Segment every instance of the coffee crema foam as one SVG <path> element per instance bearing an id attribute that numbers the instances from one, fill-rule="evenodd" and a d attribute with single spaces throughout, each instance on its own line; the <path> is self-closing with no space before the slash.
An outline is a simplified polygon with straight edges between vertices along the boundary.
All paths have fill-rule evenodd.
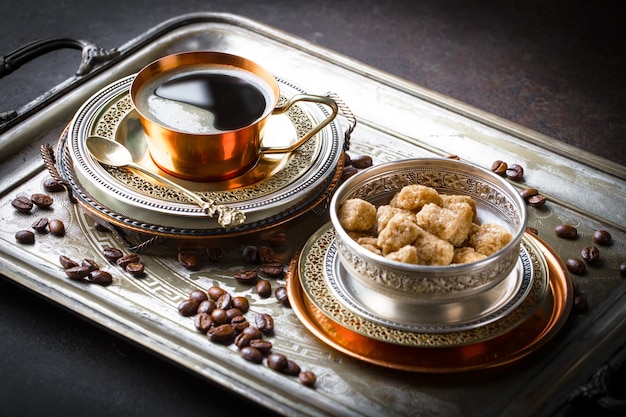
<path id="1" fill-rule="evenodd" d="M 210 65 L 196 64 L 159 74 L 139 89 L 136 100 L 138 111 L 155 122 L 170 129 L 191 134 L 217 134 L 245 127 L 254 123 L 268 110 L 268 106 L 272 103 L 271 90 L 265 81 L 253 73 L 233 66 L 223 65 Z M 159 89 L 167 91 L 167 87 L 178 84 L 178 88 L 170 88 L 169 93 L 160 95 L 175 97 L 174 99 L 156 95 Z M 208 84 L 211 77 L 213 91 L 202 83 Z M 222 106 L 214 110 L 215 105 Z"/>

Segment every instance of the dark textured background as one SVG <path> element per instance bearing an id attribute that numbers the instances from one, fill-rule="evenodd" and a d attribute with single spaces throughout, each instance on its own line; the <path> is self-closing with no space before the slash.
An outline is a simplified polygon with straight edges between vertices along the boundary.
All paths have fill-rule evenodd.
<path id="1" fill-rule="evenodd" d="M 189 12 L 208 11 L 240 14 L 318 44 L 610 160 L 626 165 L 626 85 L 626 7 L 622 1 L 437 1 L 281 1 L 100 0 L 14 1 L 0 0 L 0 54 L 5 54 L 32 40 L 64 36 L 86 39 L 106 48 L 117 47 L 165 20 Z M 183 416 L 238 416 L 250 411 L 250 404 L 130 345 L 0 278 L 0 415 Z M 63 51 L 47 55 L 0 80 L 0 112 L 18 108 L 65 79 L 76 69 L 79 52 Z"/>

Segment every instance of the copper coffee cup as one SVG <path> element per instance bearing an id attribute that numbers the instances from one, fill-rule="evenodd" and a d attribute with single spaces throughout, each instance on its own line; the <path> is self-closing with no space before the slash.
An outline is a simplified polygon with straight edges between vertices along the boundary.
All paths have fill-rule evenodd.
<path id="1" fill-rule="evenodd" d="M 303 94 L 294 96 L 279 107 L 280 90 L 277 80 L 266 70 L 257 64 L 243 57 L 220 52 L 196 51 L 166 56 L 144 67 L 137 75 L 130 88 L 130 96 L 146 135 L 149 152 L 156 165 L 169 174 L 182 179 L 201 182 L 222 181 L 236 177 L 251 169 L 263 154 L 293 152 L 322 129 L 335 118 L 338 112 L 337 104 L 329 97 Z M 263 108 L 241 127 L 219 129 L 202 125 L 209 119 L 204 117 L 204 110 L 197 108 L 190 97 L 196 95 L 197 91 L 178 91 L 182 99 L 165 100 L 161 97 L 154 98 L 158 88 L 181 78 L 200 77 L 215 77 L 207 74 L 218 74 L 232 78 L 241 78 L 266 99 Z M 265 124 L 272 115 L 284 113 L 294 104 L 303 101 L 325 104 L 330 108 L 330 115 L 304 136 L 288 147 L 264 147 L 262 143 Z M 183 109 L 180 114 L 166 107 L 160 116 L 156 108 L 163 105 Z M 218 102 L 203 99 L 208 106 L 221 106 Z M 225 96 L 230 101 L 230 89 Z M 196 85 L 189 81 L 187 87 Z M 158 103 L 153 109 L 150 103 Z"/>

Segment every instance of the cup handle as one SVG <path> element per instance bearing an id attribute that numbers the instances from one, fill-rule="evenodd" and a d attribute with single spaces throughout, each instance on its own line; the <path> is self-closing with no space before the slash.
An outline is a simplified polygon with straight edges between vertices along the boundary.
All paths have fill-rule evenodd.
<path id="1" fill-rule="evenodd" d="M 330 97 L 305 94 L 299 94 L 295 95 L 282 105 L 275 108 L 272 114 L 275 115 L 281 114 L 285 112 L 293 105 L 298 102 L 303 101 L 323 104 L 327 106 L 331 109 L 331 114 L 296 142 L 287 147 L 261 147 L 260 154 L 272 154 L 293 152 L 301 146 L 331 122 L 338 115 L 338 104 Z"/>

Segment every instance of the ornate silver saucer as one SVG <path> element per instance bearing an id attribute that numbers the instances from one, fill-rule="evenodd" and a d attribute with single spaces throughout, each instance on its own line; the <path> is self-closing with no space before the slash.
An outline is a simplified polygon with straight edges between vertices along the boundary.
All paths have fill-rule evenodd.
<path id="1" fill-rule="evenodd" d="M 124 144 L 131 152 L 135 161 L 146 168 L 175 182 L 219 204 L 223 204 L 246 213 L 246 224 L 253 224 L 300 205 L 325 189 L 329 180 L 335 173 L 343 151 L 344 140 L 335 121 L 331 123 L 294 153 L 263 156 L 257 165 L 237 178 L 221 182 L 204 183 L 181 180 L 162 172 L 152 161 L 148 152 L 144 133 L 130 99 L 128 90 L 135 75 L 131 75 L 111 84 L 92 96 L 78 111 L 69 126 L 66 144 L 76 178 L 86 192 L 107 208 L 130 218 L 149 220 L 153 224 L 174 228 L 212 229 L 220 227 L 214 219 L 206 217 L 201 209 L 193 204 L 182 195 L 148 177 L 126 170 L 103 166 L 93 159 L 86 148 L 85 139 L 91 135 L 103 136 Z M 326 117 L 326 110 L 321 106 L 306 103 L 295 106 L 285 115 L 273 116 L 268 123 L 264 145 L 289 145 L 307 132 L 314 123 Z M 301 88 L 279 79 L 283 98 L 303 92 Z"/>
<path id="2" fill-rule="evenodd" d="M 476 307 L 468 300 L 463 307 L 475 309 L 472 315 L 459 314 L 457 305 L 439 306 L 440 310 L 434 310 L 432 305 L 398 305 L 396 300 L 390 300 L 362 286 L 358 287 L 341 266 L 336 252 L 334 229 L 329 222 L 317 231 L 304 246 L 300 254 L 297 268 L 301 286 L 309 301 L 331 320 L 354 332 L 375 340 L 407 346 L 457 346 L 485 341 L 510 331 L 527 319 L 543 302 L 549 287 L 548 266 L 535 241 L 528 236 L 524 236 L 521 247 L 519 261 L 515 272 L 509 276 L 490 306 L 479 300 Z"/>

